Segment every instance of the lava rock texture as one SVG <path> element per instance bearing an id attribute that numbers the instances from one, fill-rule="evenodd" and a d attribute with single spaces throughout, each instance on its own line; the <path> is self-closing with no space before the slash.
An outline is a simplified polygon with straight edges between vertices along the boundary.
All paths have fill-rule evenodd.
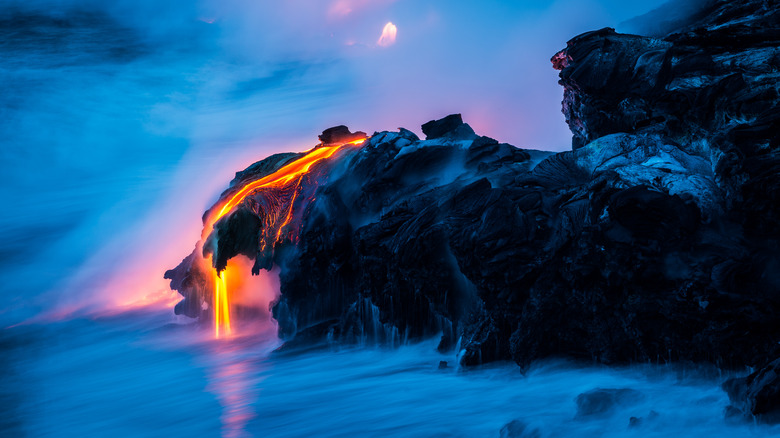
<path id="1" fill-rule="evenodd" d="M 441 334 L 441 350 L 457 348 L 462 365 L 511 359 L 523 367 L 548 356 L 567 356 L 606 363 L 704 361 L 727 367 L 761 367 L 780 356 L 780 110 L 780 9 L 772 0 L 709 1 L 666 36 L 649 37 L 620 34 L 610 28 L 579 35 L 551 59 L 564 88 L 563 112 L 573 133 L 573 151 L 554 154 L 520 149 L 477 134 L 455 114 L 423 125 L 424 141 L 408 130 L 375 133 L 365 145 L 342 159 L 342 172 L 320 185 L 303 215 L 296 247 L 275 250 L 273 263 L 281 267 L 281 297 L 272 308 L 283 339 L 386 342 L 392 344 Z M 777 367 L 776 362 L 761 377 L 734 382 L 730 395 L 747 415 L 780 403 L 773 379 L 764 378 Z M 770 394 L 768 402 L 755 402 L 757 394 Z M 771 391 L 755 387 L 769 381 Z"/>

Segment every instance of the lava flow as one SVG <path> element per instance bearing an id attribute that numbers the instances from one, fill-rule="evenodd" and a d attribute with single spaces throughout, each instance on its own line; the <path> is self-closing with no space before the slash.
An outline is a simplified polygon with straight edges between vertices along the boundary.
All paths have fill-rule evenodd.
<path id="1" fill-rule="evenodd" d="M 283 230 L 287 229 L 294 217 L 293 207 L 301 195 L 311 200 L 312 195 L 301 188 L 303 180 L 316 164 L 329 159 L 345 148 L 360 145 L 366 141 L 367 137 L 361 134 L 360 138 L 343 143 L 321 144 L 308 152 L 303 156 L 289 163 L 272 173 L 225 193 L 219 201 L 207 212 L 201 237 L 204 249 L 201 254 L 196 254 L 202 245 L 176 269 L 166 272 L 166 278 L 172 279 L 171 287 L 180 291 L 185 297 L 183 303 L 192 299 L 192 295 L 205 299 L 209 294 L 198 288 L 205 289 L 195 277 L 207 275 L 212 277 L 207 283 L 213 286 L 211 309 L 213 316 L 216 338 L 232 334 L 231 319 L 231 300 L 227 279 L 235 273 L 228 273 L 227 263 L 222 263 L 218 260 L 219 248 L 218 221 L 227 216 L 248 199 L 247 209 L 260 218 L 262 225 L 259 242 L 257 242 L 257 258 L 284 239 Z M 208 251 L 212 253 L 210 267 L 206 267 Z M 177 313 L 192 315 L 186 310 L 177 309 Z M 186 271 L 183 275 L 176 273 L 183 266 Z"/>
<path id="2" fill-rule="evenodd" d="M 223 325 L 228 335 L 232 334 L 232 328 L 230 322 L 230 316 L 229 305 L 227 296 L 226 275 L 226 269 L 220 273 L 215 273 L 215 280 L 214 303 L 213 307 L 214 313 L 215 337 L 220 338 L 220 329 Z"/>
<path id="3" fill-rule="evenodd" d="M 343 147 L 351 145 L 361 145 L 367 138 L 362 138 L 341 145 L 331 146 L 325 146 L 313 149 L 304 156 L 285 166 L 273 173 L 256 181 L 250 182 L 243 187 L 225 202 L 221 206 L 216 214 L 211 215 L 204 230 L 204 234 L 213 227 L 214 223 L 231 211 L 235 206 L 245 199 L 247 195 L 260 188 L 277 187 L 283 187 L 294 180 L 296 185 L 300 183 L 301 176 L 307 173 L 314 164 L 331 157 Z M 216 210 L 216 206 L 212 210 Z"/>

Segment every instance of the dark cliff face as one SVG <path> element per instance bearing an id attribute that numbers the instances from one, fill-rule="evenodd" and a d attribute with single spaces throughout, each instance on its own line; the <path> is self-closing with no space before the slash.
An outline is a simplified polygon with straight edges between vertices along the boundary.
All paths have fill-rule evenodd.
<path id="1" fill-rule="evenodd" d="M 476 134 L 457 115 L 423 126 L 430 138 L 421 141 L 410 131 L 376 133 L 346 164 L 346 174 L 320 188 L 307 214 L 298 249 L 282 265 L 282 298 L 273 310 L 283 336 L 328 332 L 342 341 L 376 337 L 392 343 L 443 333 L 442 348 L 452 348 L 461 330 L 459 325 L 481 304 L 480 289 L 488 290 L 489 300 L 503 291 L 520 289 L 516 257 L 535 258 L 533 247 L 519 248 L 518 242 L 530 242 L 535 227 L 516 205 L 518 201 L 536 207 L 540 199 L 514 188 L 515 179 L 527 174 L 537 159 L 550 154 L 533 151 L 534 159 L 530 153 Z"/>
<path id="2" fill-rule="evenodd" d="M 608 28 L 583 34 L 569 41 L 566 48 L 553 57 L 554 66 L 561 71 L 560 82 L 564 87 L 563 111 L 573 133 L 573 149 L 578 148 L 604 135 L 620 132 L 663 135 L 685 145 L 698 138 L 707 138 L 714 149 L 727 153 L 732 146 L 749 153 L 768 145 L 776 148 L 780 141 L 771 134 L 779 129 L 777 74 L 780 63 L 780 11 L 774 1 L 707 1 L 707 6 L 690 19 L 691 23 L 662 38 L 655 38 L 618 34 Z"/>
<path id="3" fill-rule="evenodd" d="M 422 125 L 426 141 L 407 130 L 374 133 L 369 142 L 343 158 L 329 179 L 313 188 L 312 200 L 302 213 L 296 239 L 278 243 L 273 252 L 241 246 L 229 237 L 213 242 L 215 253 L 255 253 L 261 267 L 281 266 L 281 299 L 272 307 L 282 338 L 296 342 L 374 340 L 391 344 L 441 334 L 441 350 L 458 346 L 462 364 L 510 359 L 525 367 L 538 358 L 560 355 L 612 363 L 689 360 L 711 362 L 725 367 L 760 366 L 780 355 L 780 246 L 780 120 L 778 84 L 780 63 L 778 10 L 769 1 L 712 1 L 664 38 L 617 34 L 609 28 L 580 35 L 552 58 L 566 92 L 562 108 L 574 135 L 572 151 L 556 154 L 527 151 L 478 135 L 456 115 Z M 236 217 L 241 210 L 220 222 L 225 236 L 240 236 L 243 223 L 253 229 L 263 218 Z M 201 296 L 187 291 L 193 280 L 186 260 L 168 276 L 191 302 Z M 251 169 L 236 178 L 251 178 Z"/>
<path id="4" fill-rule="evenodd" d="M 396 133 L 378 133 L 346 163 L 347 174 L 319 188 L 315 201 L 307 211 L 298 248 L 282 261 L 282 297 L 273 310 L 284 338 L 302 337 L 307 341 L 327 335 L 336 340 L 351 341 L 370 338 L 392 343 L 442 333 L 441 349 L 451 347 L 460 338 L 464 365 L 509 358 L 524 366 L 549 355 L 565 355 L 607 362 L 690 360 L 715 362 L 726 366 L 757 365 L 778 349 L 772 340 L 778 333 L 773 266 L 777 259 L 768 242 L 748 240 L 741 224 L 730 219 L 728 204 L 708 158 L 691 154 L 655 136 L 612 134 L 576 151 L 552 155 L 535 164 L 530 153 L 486 138 L 450 132 L 449 137 L 420 141 L 407 131 Z"/>
<path id="5" fill-rule="evenodd" d="M 607 29 L 578 36 L 552 58 L 565 88 L 564 111 L 574 134 L 575 150 L 550 156 L 534 167 L 527 152 L 478 136 L 453 116 L 422 126 L 430 138 L 420 142 L 410 132 L 379 133 L 348 163 L 349 174 L 325 186 L 308 216 L 300 246 L 282 273 L 282 299 L 274 310 L 284 336 L 308 330 L 354 340 L 379 327 L 383 337 L 418 337 L 443 331 L 442 348 L 461 336 L 464 364 L 511 358 L 523 366 L 540 357 L 562 354 L 607 362 L 688 360 L 709 361 L 727 366 L 758 365 L 780 350 L 774 340 L 780 330 L 775 318 L 779 296 L 778 213 L 778 39 L 769 41 L 778 13 L 761 2 L 719 2 L 693 18 L 694 25 L 661 39 L 619 34 Z M 761 38 L 753 37 L 754 25 L 761 29 Z"/>

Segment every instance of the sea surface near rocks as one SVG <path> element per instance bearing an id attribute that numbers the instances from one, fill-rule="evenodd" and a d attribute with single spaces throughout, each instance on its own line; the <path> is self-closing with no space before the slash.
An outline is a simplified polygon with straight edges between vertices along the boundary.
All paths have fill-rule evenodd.
<path id="1" fill-rule="evenodd" d="M 515 364 L 501 363 L 464 370 L 453 367 L 455 356 L 436 353 L 436 343 L 426 342 L 391 350 L 369 346 L 271 354 L 279 343 L 273 336 L 254 333 L 228 340 L 213 341 L 211 330 L 172 318 L 169 311 L 137 311 L 116 316 L 10 328 L 0 332 L 6 353 L 0 363 L 0 404 L 3 408 L 0 430 L 7 436 L 65 437 L 110 436 L 203 436 L 327 437 L 346 436 L 440 436 L 471 437 L 500 436 L 608 436 L 706 437 L 719 436 L 778 436 L 780 428 L 724 419 L 727 396 L 718 386 L 728 375 L 689 367 L 654 365 L 605 368 L 560 361 L 538 363 L 524 376 Z M 525 435 L 509 435 L 510 430 L 524 430 Z M 450 365 L 440 370 L 441 360 Z"/>

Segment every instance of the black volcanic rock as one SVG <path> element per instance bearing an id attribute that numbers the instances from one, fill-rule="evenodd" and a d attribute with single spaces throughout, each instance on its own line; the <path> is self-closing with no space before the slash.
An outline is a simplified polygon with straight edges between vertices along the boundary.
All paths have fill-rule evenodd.
<path id="1" fill-rule="evenodd" d="M 326 129 L 319 137 L 322 144 L 339 144 L 361 139 L 366 137 L 366 133 L 359 131 L 352 133 L 347 126 L 341 125 Z"/>
<path id="2" fill-rule="evenodd" d="M 660 133 L 684 145 L 697 137 L 707 137 L 713 150 L 727 151 L 729 140 L 747 130 L 751 141 L 741 141 L 742 147 L 767 143 L 778 145 L 776 140 L 778 109 L 778 67 L 776 60 L 780 50 L 780 9 L 765 2 L 748 0 L 734 1 L 719 0 L 709 2 L 688 27 L 680 28 L 662 39 L 620 34 L 609 28 L 583 34 L 569 41 L 566 48 L 553 57 L 554 68 L 561 70 L 560 82 L 564 87 L 563 111 L 573 133 L 573 147 L 577 148 L 605 135 L 619 132 Z"/>
<path id="3" fill-rule="evenodd" d="M 317 201 L 306 217 L 298 249 L 282 265 L 282 295 L 274 310 L 282 334 L 289 337 L 330 320 L 332 338 L 348 341 L 374 337 L 392 343 L 442 333 L 441 349 L 450 348 L 461 338 L 463 365 L 510 358 L 524 366 L 539 358 L 562 354 L 608 362 L 687 359 L 713 361 L 726 365 L 760 364 L 772 352 L 780 352 L 770 339 L 778 330 L 766 295 L 744 294 L 733 277 L 751 275 L 753 267 L 741 261 L 752 254 L 736 223 L 727 218 L 728 202 L 709 161 L 655 135 L 608 134 L 584 148 L 549 156 L 534 167 L 527 152 L 484 137 L 446 138 L 421 142 L 407 131 L 378 133 L 346 163 L 349 172 L 318 190 Z M 765 280 L 753 280 L 759 290 L 770 291 Z"/>
<path id="4" fill-rule="evenodd" d="M 575 399 L 577 406 L 577 417 L 586 417 L 603 415 L 608 413 L 613 410 L 616 406 L 624 406 L 637 403 L 644 398 L 641 392 L 628 388 L 598 388 L 579 394 Z"/>
<path id="5" fill-rule="evenodd" d="M 176 268 L 166 271 L 164 275 L 164 279 L 171 279 L 170 286 L 172 290 L 177 290 L 183 297 L 182 301 L 176 304 L 174 311 L 177 315 L 185 315 L 189 317 L 196 318 L 200 317 L 202 313 L 202 305 L 205 300 L 211 300 L 211 295 L 206 296 L 203 292 L 209 289 L 208 280 L 209 277 L 203 265 L 196 262 L 198 255 L 198 250 L 196 249 L 181 262 Z"/>
<path id="6" fill-rule="evenodd" d="M 438 120 L 432 120 L 422 125 L 422 131 L 426 136 L 426 140 L 438 139 L 448 135 L 454 138 L 468 139 L 472 139 L 476 137 L 474 132 L 469 125 L 465 124 L 462 119 L 461 114 L 452 114 Z"/>
<path id="7" fill-rule="evenodd" d="M 518 420 L 513 420 L 502 427 L 499 434 L 499 438 L 541 438 L 542 434 L 538 429 L 529 427 L 525 422 Z"/>
<path id="8" fill-rule="evenodd" d="M 757 418 L 762 421 L 773 423 L 780 422 L 780 359 L 777 359 L 746 377 L 731 379 L 724 383 L 723 387 L 728 394 L 734 408 L 748 418 Z"/>
<path id="9" fill-rule="evenodd" d="M 218 255 L 216 267 L 237 253 L 255 257 L 255 270 L 281 266 L 281 296 L 271 309 L 285 340 L 398 343 L 438 335 L 442 351 L 457 347 L 461 365 L 509 359 L 524 367 L 543 357 L 566 356 L 608 363 L 702 361 L 725 367 L 762 367 L 780 355 L 780 159 L 777 11 L 756 0 L 715 1 L 690 19 L 691 27 L 677 27 L 674 34 L 657 38 L 620 34 L 604 29 L 579 35 L 552 59 L 565 89 L 563 111 L 574 135 L 573 150 L 556 154 L 524 150 L 475 133 L 457 114 L 424 124 L 425 141 L 408 130 L 374 133 L 366 143 L 344 155 L 326 180 L 306 182 L 312 201 L 303 207 L 293 237 L 258 248 L 246 243 L 267 225 L 262 193 L 218 222 L 216 239 L 205 242 L 205 250 Z M 186 298 L 177 310 L 191 315 L 209 293 L 197 291 L 200 270 L 187 260 L 165 275 Z M 764 377 L 747 382 L 733 393 L 745 412 L 757 412 L 754 406 L 778 406 L 776 391 L 770 386 L 765 392 L 756 382 L 772 382 Z M 296 158 L 285 154 L 240 172 L 228 192 Z M 759 394 L 770 394 L 768 403 L 757 403 Z"/>

